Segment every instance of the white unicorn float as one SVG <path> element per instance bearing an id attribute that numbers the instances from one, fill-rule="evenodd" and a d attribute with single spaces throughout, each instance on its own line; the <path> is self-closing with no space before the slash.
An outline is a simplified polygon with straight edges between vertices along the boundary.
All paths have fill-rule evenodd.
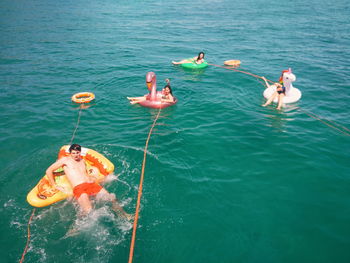
<path id="1" fill-rule="evenodd" d="M 277 87 L 280 85 L 272 84 L 274 85 L 269 85 L 266 80 L 267 79 L 263 78 L 264 79 L 267 86 L 263 93 L 263 95 L 268 101 L 262 106 L 266 106 L 272 102 L 279 103 L 279 107 L 284 103 L 293 103 L 297 101 L 301 98 L 302 94 L 300 90 L 294 87 L 293 88 L 292 81 L 293 83 L 296 79 L 295 75 L 293 74 L 291 69 L 286 70 L 282 71 L 281 77 L 280 77 L 279 81 L 282 85 L 282 87 Z M 280 103 L 279 102 L 280 97 L 282 100 L 280 105 Z M 283 96 L 280 96 L 281 93 L 283 93 Z"/>

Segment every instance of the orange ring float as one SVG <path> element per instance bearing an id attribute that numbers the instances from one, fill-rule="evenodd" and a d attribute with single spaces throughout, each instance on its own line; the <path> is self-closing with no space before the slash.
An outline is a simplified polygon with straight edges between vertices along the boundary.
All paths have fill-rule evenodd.
<path id="1" fill-rule="evenodd" d="M 89 92 L 79 92 L 81 93 L 74 94 L 72 97 L 72 101 L 76 103 L 88 103 L 95 99 L 95 95 L 93 93 Z"/>
<path id="2" fill-rule="evenodd" d="M 238 66 L 242 63 L 241 62 L 240 60 L 228 60 L 224 62 L 224 65 L 231 66 Z"/>

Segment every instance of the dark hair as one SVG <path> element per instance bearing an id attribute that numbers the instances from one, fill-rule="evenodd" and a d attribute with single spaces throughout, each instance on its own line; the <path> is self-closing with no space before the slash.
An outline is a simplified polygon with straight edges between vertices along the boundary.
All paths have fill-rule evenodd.
<path id="1" fill-rule="evenodd" d="M 169 88 L 170 94 L 173 95 L 172 92 L 172 90 L 170 84 L 166 84 L 168 85 L 165 85 L 163 89 L 168 88 Z"/>
<path id="2" fill-rule="evenodd" d="M 199 52 L 197 59 L 197 62 L 200 58 L 200 55 L 203 54 L 203 59 L 205 54 L 203 53 L 205 52 Z"/>
<path id="3" fill-rule="evenodd" d="M 72 144 L 69 148 L 69 150 L 70 154 L 72 150 L 75 150 L 81 152 L 81 146 L 78 144 Z"/>

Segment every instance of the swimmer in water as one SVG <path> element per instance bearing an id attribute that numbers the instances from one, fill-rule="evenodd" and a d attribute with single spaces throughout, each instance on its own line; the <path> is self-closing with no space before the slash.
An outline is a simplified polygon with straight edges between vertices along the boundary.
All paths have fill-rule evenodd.
<path id="1" fill-rule="evenodd" d="M 200 52 L 197 57 L 194 57 L 190 59 L 185 59 L 178 62 L 174 61 L 172 61 L 172 64 L 176 65 L 180 64 L 189 63 L 201 64 L 206 61 L 204 61 L 204 56 L 205 56 L 204 52 Z"/>
<path id="2" fill-rule="evenodd" d="M 277 97 L 278 97 L 278 105 L 276 109 L 279 110 L 281 109 L 283 102 L 283 97 L 284 99 L 286 89 L 282 84 L 278 83 L 274 83 L 273 85 L 269 85 L 265 77 L 263 77 L 261 78 L 265 81 L 267 88 L 276 87 L 276 90 L 266 102 L 262 106 L 264 107 L 272 103 L 273 100 Z"/>

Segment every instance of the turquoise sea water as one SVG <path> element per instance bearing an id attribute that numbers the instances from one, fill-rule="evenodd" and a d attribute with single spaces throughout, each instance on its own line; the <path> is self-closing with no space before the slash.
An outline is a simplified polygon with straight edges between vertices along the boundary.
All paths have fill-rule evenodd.
<path id="1" fill-rule="evenodd" d="M 26 195 L 44 174 L 47 167 L 54 161 L 61 146 L 69 143 L 77 123 L 79 108 L 69 100 L 73 94 L 83 91 L 95 92 L 96 100 L 89 108 L 83 110 L 74 141 L 102 153 L 116 165 L 115 173 L 105 185 L 108 190 L 116 194 L 129 213 L 135 210 L 145 140 L 157 111 L 129 104 L 126 97 L 146 94 L 145 75 L 149 70 L 157 73 L 158 87 L 163 87 L 165 78 L 169 78 L 178 101 L 176 106 L 162 110 L 149 145 L 134 262 L 350 262 L 350 164 L 349 131 L 344 133 L 306 114 L 316 114 L 318 118 L 350 128 L 350 86 L 348 78 L 350 65 L 350 5 L 348 1 L 247 1 L 214 0 L 210 1 L 79 1 L 33 1 L 5 0 L 0 2 L 0 164 L 1 262 L 19 262 L 27 239 L 27 225 L 32 209 L 26 201 Z M 24 262 L 128 262 L 132 225 L 115 216 L 107 204 L 96 204 L 96 210 L 87 218 L 77 218 L 75 204 L 65 201 L 46 208 L 37 209 L 31 225 L 31 242 Z M 222 65 L 226 59 L 242 60 L 242 69 L 277 81 L 282 70 L 291 68 L 298 79 L 293 85 L 303 92 L 302 100 L 277 112 L 274 105 L 263 109 L 262 84 L 251 76 L 211 66 L 201 71 L 184 70 L 170 62 L 197 55 L 199 51 L 204 51 L 210 63 Z M 70 229 L 78 229 L 76 233 L 70 235 Z"/>

